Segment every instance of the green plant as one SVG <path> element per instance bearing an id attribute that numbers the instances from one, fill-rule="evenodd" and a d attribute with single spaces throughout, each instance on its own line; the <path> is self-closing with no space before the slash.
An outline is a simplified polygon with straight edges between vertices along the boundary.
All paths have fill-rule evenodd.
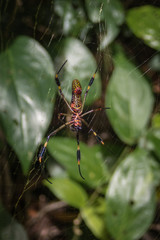
<path id="1" fill-rule="evenodd" d="M 35 21 L 33 27 L 34 38 L 44 22 L 46 32 L 36 40 L 31 37 L 27 36 L 21 36 L 21 31 L 17 32 L 18 37 L 0 54 L 0 86 L 1 90 L 0 99 L 0 120 L 3 138 L 1 140 L 1 150 L 8 143 L 6 153 L 2 154 L 1 169 L 5 166 L 12 170 L 7 173 L 11 177 L 10 184 L 14 187 L 12 193 L 12 200 L 8 203 L 2 195 L 1 200 L 5 206 L 11 205 L 10 213 L 16 204 L 13 200 L 16 192 L 17 174 L 16 168 L 20 162 L 20 179 L 25 187 L 24 174 L 28 180 L 27 191 L 22 192 L 24 196 L 32 192 L 30 186 L 32 176 L 29 169 L 36 171 L 37 167 L 31 164 L 36 159 L 35 155 L 38 147 L 47 131 L 54 112 L 57 108 L 59 113 L 59 102 L 56 97 L 57 87 L 54 81 L 55 71 L 67 58 L 68 62 L 60 75 L 63 91 L 67 101 L 71 100 L 71 83 L 74 78 L 80 79 L 84 91 L 97 65 L 95 58 L 103 57 L 103 64 L 87 97 L 87 108 L 92 104 L 97 104 L 99 98 L 102 103 L 105 95 L 105 105 L 112 108 L 106 111 L 108 118 L 102 117 L 99 126 L 106 137 L 104 146 L 97 145 L 89 146 L 86 141 L 80 143 L 82 157 L 81 166 L 85 181 L 81 179 L 78 173 L 76 161 L 76 140 L 69 136 L 69 132 L 63 132 L 49 141 L 46 164 L 52 185 L 44 180 L 39 184 L 47 189 L 58 199 L 77 209 L 76 217 L 78 224 L 74 222 L 73 226 L 80 228 L 85 224 L 97 239 L 138 240 L 147 230 L 154 219 L 156 204 L 159 199 L 156 196 L 160 178 L 160 165 L 159 161 L 160 155 L 160 116 L 158 111 L 159 105 L 159 97 L 152 90 L 152 75 L 146 75 L 150 70 L 159 75 L 159 66 L 154 60 L 158 61 L 157 55 L 160 48 L 159 31 L 160 26 L 157 18 L 160 14 L 160 8 L 147 5 L 129 9 L 125 9 L 125 4 L 117 0 L 111 1 L 82 1 L 65 1 L 51 1 L 49 24 L 46 24 L 43 14 L 39 15 L 39 11 L 42 11 L 42 1 L 36 6 Z M 142 61 L 148 69 L 143 71 L 137 59 L 133 62 L 126 47 L 128 38 L 133 45 L 129 48 L 134 49 L 135 43 L 139 46 L 139 40 L 143 48 L 152 50 L 152 56 L 144 57 Z M 5 226 L 10 225 L 11 219 L 1 206 L 0 216 L 7 216 L 4 224 L 0 223 L 1 237 L 3 239 L 10 239 L 10 235 L 6 238 L 5 231 Z M 75 230 L 72 239 L 82 238 Z M 22 235 L 27 239 L 24 229 L 20 227 Z M 2 30 L 2 36 L 10 38 L 9 31 L 5 35 Z M 21 194 L 21 188 L 17 193 L 17 201 Z M 106 90 L 106 78 L 110 80 Z M 16 21 L 21 16 L 14 16 Z M 16 220 L 11 220 L 18 227 Z M 2 170 L 2 177 L 6 171 Z M 52 42 L 53 31 L 55 36 Z M 18 239 L 15 234 L 13 239 Z M 44 8 L 47 12 L 47 4 Z M 18 205 L 16 211 L 21 208 Z M 88 238 L 85 234 L 83 239 Z M 108 48 L 113 52 L 109 53 Z M 56 19 L 56 24 L 52 19 Z"/>

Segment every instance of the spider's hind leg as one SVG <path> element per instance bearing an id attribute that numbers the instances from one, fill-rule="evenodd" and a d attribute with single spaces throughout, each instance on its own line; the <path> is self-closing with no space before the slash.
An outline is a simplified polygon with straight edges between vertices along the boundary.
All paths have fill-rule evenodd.
<path id="1" fill-rule="evenodd" d="M 56 135 L 57 131 L 58 133 L 59 131 L 67 126 L 72 124 L 73 122 L 74 121 L 70 121 L 66 123 L 65 123 L 55 130 L 49 134 L 46 141 L 42 147 L 41 148 L 40 152 L 39 152 L 37 161 L 40 167 L 42 176 L 49 182 L 51 182 L 45 177 L 47 176 L 43 175 L 44 173 L 44 169 L 45 161 L 43 161 L 45 154 L 47 146 L 47 145 L 49 141 L 52 136 Z"/>
<path id="2" fill-rule="evenodd" d="M 93 133 L 99 143 L 100 142 L 103 146 L 104 144 L 104 143 L 101 137 L 100 137 L 91 127 L 89 131 L 91 131 Z M 89 128 L 89 124 L 83 119 L 81 119 L 84 124 Z"/>
<path id="3" fill-rule="evenodd" d="M 48 178 L 45 171 L 45 166 L 46 160 L 44 160 L 44 156 L 46 151 L 46 147 L 42 146 L 41 147 L 40 152 L 37 157 L 37 161 L 35 163 L 35 168 L 39 170 L 38 171 L 44 179 L 48 181 L 51 185 L 52 183 Z"/>
<path id="4" fill-rule="evenodd" d="M 101 137 L 91 128 L 90 131 L 92 131 L 98 142 L 100 142 L 103 146 L 104 144 L 104 143 Z"/>
<path id="5" fill-rule="evenodd" d="M 85 179 L 82 174 L 81 172 L 80 165 L 81 156 L 80 153 L 79 138 L 79 133 L 77 130 L 77 157 L 78 167 L 79 173 L 83 180 L 84 179 Z"/>

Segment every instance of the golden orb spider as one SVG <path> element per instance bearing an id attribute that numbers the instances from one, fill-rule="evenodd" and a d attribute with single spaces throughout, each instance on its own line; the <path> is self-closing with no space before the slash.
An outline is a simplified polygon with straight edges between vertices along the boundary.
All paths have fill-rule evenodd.
<path id="1" fill-rule="evenodd" d="M 84 123 L 89 129 L 89 125 L 83 118 L 84 116 L 90 113 L 100 111 L 106 109 L 110 109 L 109 107 L 93 109 L 84 113 L 83 114 L 83 110 L 87 95 L 90 88 L 93 83 L 100 64 L 100 61 L 99 63 L 96 70 L 94 74 L 91 78 L 90 80 L 82 102 L 81 96 L 82 90 L 81 84 L 80 84 L 79 80 L 75 79 L 73 80 L 72 85 L 72 94 L 71 103 L 70 105 L 64 96 L 64 95 L 62 91 L 58 75 L 66 63 L 67 59 L 62 65 L 56 74 L 55 79 L 57 85 L 61 96 L 65 102 L 71 113 L 70 116 L 71 116 L 71 120 L 70 121 L 65 123 L 55 130 L 49 134 L 46 141 L 41 149 L 41 150 L 38 156 L 38 160 L 41 165 L 42 161 L 42 160 L 45 154 L 46 149 L 49 139 L 62 129 L 66 127 L 66 126 L 70 126 L 71 130 L 76 132 L 77 142 L 77 159 L 79 172 L 80 176 L 84 179 L 80 169 L 80 160 L 81 158 L 79 140 L 79 132 L 82 128 L 82 123 Z M 98 141 L 102 144 L 104 144 L 104 143 L 101 137 L 97 135 L 97 134 L 91 127 L 90 129 Z M 68 114 L 62 113 L 59 114 L 62 116 L 68 116 Z"/>

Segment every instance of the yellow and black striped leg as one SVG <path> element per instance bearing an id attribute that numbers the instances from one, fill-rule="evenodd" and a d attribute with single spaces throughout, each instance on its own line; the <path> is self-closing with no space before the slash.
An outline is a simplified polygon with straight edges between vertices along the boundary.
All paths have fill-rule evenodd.
<path id="1" fill-rule="evenodd" d="M 73 123 L 73 121 L 70 121 L 66 123 L 61 126 L 54 131 L 49 134 L 46 141 L 41 149 L 40 154 L 39 152 L 38 159 L 39 163 L 43 163 L 42 162 L 43 157 L 44 157 L 48 142 L 49 142 L 50 137 L 56 135 L 57 131 L 58 132 L 65 127 Z"/>
<path id="2" fill-rule="evenodd" d="M 59 92 L 61 96 L 70 110 L 72 113 L 73 111 L 70 106 L 65 97 L 64 98 L 64 93 L 63 95 L 60 83 L 58 76 L 58 75 L 66 63 L 68 61 L 66 60 L 60 68 L 56 74 L 55 79 L 57 85 L 59 90 Z"/>
<path id="3" fill-rule="evenodd" d="M 72 124 L 73 122 L 74 121 L 70 121 L 66 123 L 61 126 L 54 131 L 49 134 L 46 141 L 41 149 L 39 154 L 38 157 L 38 162 L 39 162 L 42 167 L 43 165 L 43 161 L 42 161 L 44 157 L 46 151 L 47 145 L 49 141 L 50 137 L 54 136 L 58 132 L 65 127 Z M 46 177 L 44 178 L 51 183 Z"/>
<path id="4" fill-rule="evenodd" d="M 85 179 L 82 175 L 80 167 L 81 154 L 80 153 L 79 139 L 79 132 L 77 132 L 77 160 L 79 173 L 83 180 L 84 179 Z"/>
<path id="5" fill-rule="evenodd" d="M 104 143 L 101 137 L 98 135 L 97 134 L 92 128 L 90 128 L 88 123 L 83 119 L 81 119 L 84 124 L 89 128 L 91 129 L 88 131 L 92 131 L 92 132 L 96 138 L 98 142 L 99 141 L 103 146 L 104 144 Z"/>
<path id="6" fill-rule="evenodd" d="M 50 182 L 45 173 L 44 166 L 44 162 L 42 161 L 44 157 L 46 150 L 49 139 L 49 135 L 47 138 L 47 140 L 43 146 L 42 147 L 38 156 L 38 160 L 40 165 L 40 169 L 42 177 L 47 180 L 50 184 L 52 184 L 51 180 Z"/>
<path id="7" fill-rule="evenodd" d="M 41 164 L 46 151 L 47 146 L 50 136 L 48 136 L 46 141 L 40 151 L 38 158 L 39 163 Z"/>
<path id="8" fill-rule="evenodd" d="M 57 85 L 59 90 L 60 94 L 63 95 L 61 88 L 60 82 L 58 76 L 58 75 L 66 63 L 68 61 L 66 60 L 62 65 L 56 74 L 55 79 Z"/>
<path id="9" fill-rule="evenodd" d="M 98 134 L 97 136 L 97 134 L 91 127 L 90 131 L 92 131 L 97 140 L 103 145 L 104 145 L 104 143 L 102 139 Z"/>
<path id="10" fill-rule="evenodd" d="M 83 112 L 83 108 L 85 103 L 86 97 L 90 88 L 94 81 L 96 73 L 97 73 L 99 67 L 102 60 L 103 59 L 101 59 L 94 74 L 90 80 L 86 91 L 84 97 L 82 105 L 82 111 L 80 112 Z"/>

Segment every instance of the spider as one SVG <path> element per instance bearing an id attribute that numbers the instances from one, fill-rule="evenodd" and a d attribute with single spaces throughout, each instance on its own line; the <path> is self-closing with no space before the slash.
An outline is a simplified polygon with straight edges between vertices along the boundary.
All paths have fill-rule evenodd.
<path id="1" fill-rule="evenodd" d="M 81 158 L 79 140 L 79 133 L 82 128 L 82 123 L 84 123 L 90 130 L 101 144 L 105 144 L 104 143 L 102 139 L 93 129 L 89 127 L 89 124 L 82 118 L 85 116 L 89 114 L 90 113 L 100 111 L 106 109 L 110 109 L 109 107 L 93 109 L 84 113 L 83 114 L 83 110 L 87 95 L 90 88 L 93 83 L 101 61 L 100 61 L 94 74 L 91 78 L 90 80 L 82 102 L 81 96 L 82 92 L 82 88 L 80 83 L 79 80 L 75 79 L 72 82 L 72 94 L 71 103 L 70 105 L 64 96 L 64 95 L 62 91 L 58 75 L 66 63 L 67 59 L 62 65 L 58 71 L 55 76 L 55 80 L 59 90 L 59 92 L 61 96 L 65 102 L 71 113 L 69 114 L 64 113 L 60 113 L 59 116 L 66 116 L 70 115 L 71 116 L 71 120 L 70 121 L 65 123 L 55 130 L 49 134 L 46 141 L 41 149 L 39 154 L 38 156 L 38 160 L 41 165 L 42 161 L 42 160 L 45 154 L 46 148 L 50 138 L 59 132 L 59 131 L 69 125 L 71 130 L 76 132 L 77 144 L 77 158 L 78 168 L 80 176 L 84 179 L 84 178 L 81 172 L 80 165 L 80 160 Z"/>

